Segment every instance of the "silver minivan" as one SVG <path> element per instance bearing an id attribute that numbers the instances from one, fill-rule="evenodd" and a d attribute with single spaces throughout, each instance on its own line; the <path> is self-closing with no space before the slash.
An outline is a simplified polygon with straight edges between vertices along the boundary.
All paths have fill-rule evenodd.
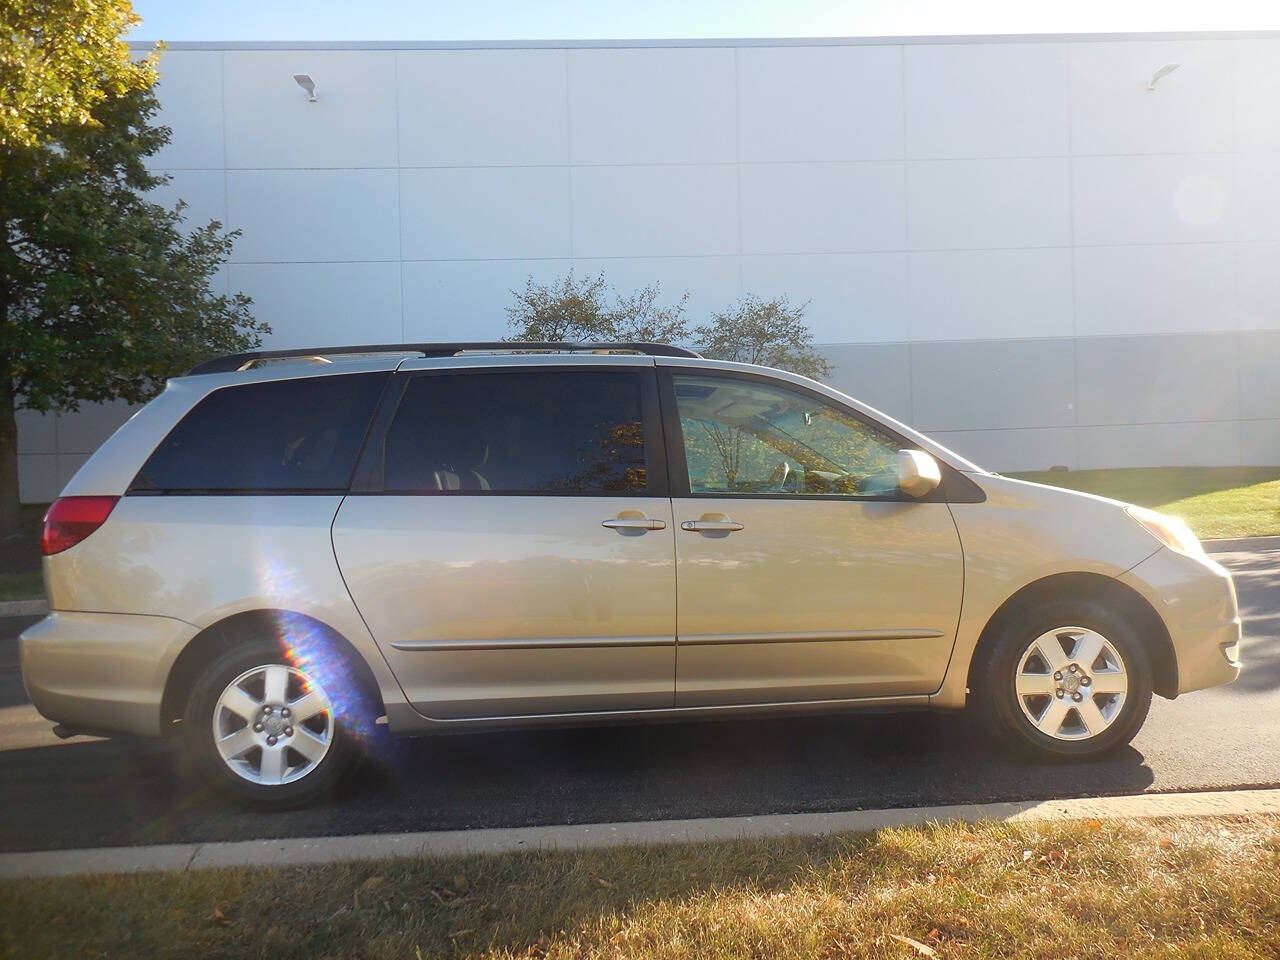
<path id="1" fill-rule="evenodd" d="M 172 381 L 82 466 L 47 513 L 41 542 L 51 614 L 21 635 L 22 674 L 32 703 L 63 733 L 170 735 L 232 796 L 263 807 L 301 804 L 332 788 L 380 725 L 404 735 L 522 725 L 855 709 L 971 707 L 1001 741 L 1041 755 L 1083 758 L 1128 742 L 1143 724 L 1153 692 L 1167 697 L 1236 679 L 1241 628 L 1232 580 L 1180 521 L 1125 504 L 993 475 L 860 402 L 806 378 L 651 344 L 524 344 L 459 343 L 258 352 L 213 360 Z"/>

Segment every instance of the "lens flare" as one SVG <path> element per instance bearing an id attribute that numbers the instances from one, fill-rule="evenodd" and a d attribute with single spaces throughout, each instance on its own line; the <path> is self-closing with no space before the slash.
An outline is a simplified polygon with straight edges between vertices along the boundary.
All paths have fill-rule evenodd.
<path id="1" fill-rule="evenodd" d="M 264 543 L 258 551 L 257 578 L 261 595 L 277 606 L 272 619 L 273 630 L 285 660 L 322 688 L 332 705 L 337 723 L 348 735 L 365 747 L 375 742 L 376 719 L 381 712 L 370 691 L 363 686 L 357 664 L 341 639 L 330 629 L 315 619 L 289 610 L 305 592 L 301 578 L 290 566 L 272 561 Z"/>
<path id="2" fill-rule="evenodd" d="M 333 708 L 336 721 L 347 734 L 362 743 L 370 742 L 375 732 L 377 710 L 366 691 L 362 688 L 353 664 L 332 633 L 315 620 L 298 614 L 282 611 L 275 615 L 273 627 L 285 659 L 325 692 Z"/>

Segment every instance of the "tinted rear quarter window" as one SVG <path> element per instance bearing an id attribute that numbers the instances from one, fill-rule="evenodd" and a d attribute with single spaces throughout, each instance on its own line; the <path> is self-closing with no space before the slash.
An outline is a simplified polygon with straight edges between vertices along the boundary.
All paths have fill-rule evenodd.
<path id="1" fill-rule="evenodd" d="M 130 493 L 250 492 L 261 491 L 334 492 L 346 490 L 373 411 L 390 374 L 379 373 L 312 377 L 230 386 L 212 392 L 189 411 L 155 450 L 133 482 Z"/>
<path id="2" fill-rule="evenodd" d="M 645 493 L 649 478 L 644 429 L 642 376 L 632 372 L 541 371 L 424 374 L 411 379 L 386 436 L 383 488 L 389 492 L 578 495 Z"/>

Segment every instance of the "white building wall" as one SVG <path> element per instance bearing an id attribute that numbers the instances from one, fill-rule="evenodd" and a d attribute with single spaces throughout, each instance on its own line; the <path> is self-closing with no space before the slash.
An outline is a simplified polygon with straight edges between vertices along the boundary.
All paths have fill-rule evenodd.
<path id="1" fill-rule="evenodd" d="M 1280 38 L 1269 34 L 1162 37 L 1057 37 L 864 41 L 761 41 L 506 47 L 172 45 L 161 61 L 163 118 L 175 135 L 155 164 L 173 177 L 161 197 L 187 200 L 193 222 L 216 218 L 244 233 L 218 282 L 251 295 L 275 345 L 502 337 L 511 291 L 534 279 L 601 272 L 622 289 L 659 280 L 673 298 L 687 290 L 695 320 L 747 293 L 809 301 L 808 322 L 837 367 L 833 382 L 994 468 L 1280 462 L 1280 177 Z M 47 500 L 124 413 L 116 408 L 70 417 L 22 418 L 23 496 Z M 292 74 L 313 76 L 319 102 L 308 103 Z M 1169 62 L 1181 65 L 1148 92 L 1151 74 Z"/>

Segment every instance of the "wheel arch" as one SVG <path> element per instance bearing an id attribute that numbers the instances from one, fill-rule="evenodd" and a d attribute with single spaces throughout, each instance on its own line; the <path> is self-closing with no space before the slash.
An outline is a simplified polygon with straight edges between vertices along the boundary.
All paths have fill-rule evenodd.
<path id="1" fill-rule="evenodd" d="M 180 726 L 190 694 L 203 671 L 226 651 L 251 638 L 274 638 L 288 659 L 304 670 L 304 664 L 339 662 L 349 667 L 355 693 L 361 698 L 362 708 L 377 711 L 369 722 L 385 713 L 385 705 L 373 672 L 357 648 L 338 631 L 313 617 L 283 609 L 266 608 L 236 613 L 201 630 L 180 651 L 168 673 L 161 701 L 161 733 L 167 737 Z"/>
<path id="2" fill-rule="evenodd" d="M 1106 603 L 1131 620 L 1137 628 L 1150 657 L 1154 692 L 1168 699 L 1176 698 L 1178 689 L 1178 671 L 1176 655 L 1171 636 L 1161 617 L 1140 593 L 1115 579 L 1101 574 L 1080 572 L 1055 574 L 1025 585 L 1008 598 L 992 615 L 983 629 L 970 661 L 968 671 L 968 686 L 972 689 L 975 669 L 997 637 L 1001 629 L 1024 610 L 1046 600 L 1063 596 L 1086 597 Z"/>

